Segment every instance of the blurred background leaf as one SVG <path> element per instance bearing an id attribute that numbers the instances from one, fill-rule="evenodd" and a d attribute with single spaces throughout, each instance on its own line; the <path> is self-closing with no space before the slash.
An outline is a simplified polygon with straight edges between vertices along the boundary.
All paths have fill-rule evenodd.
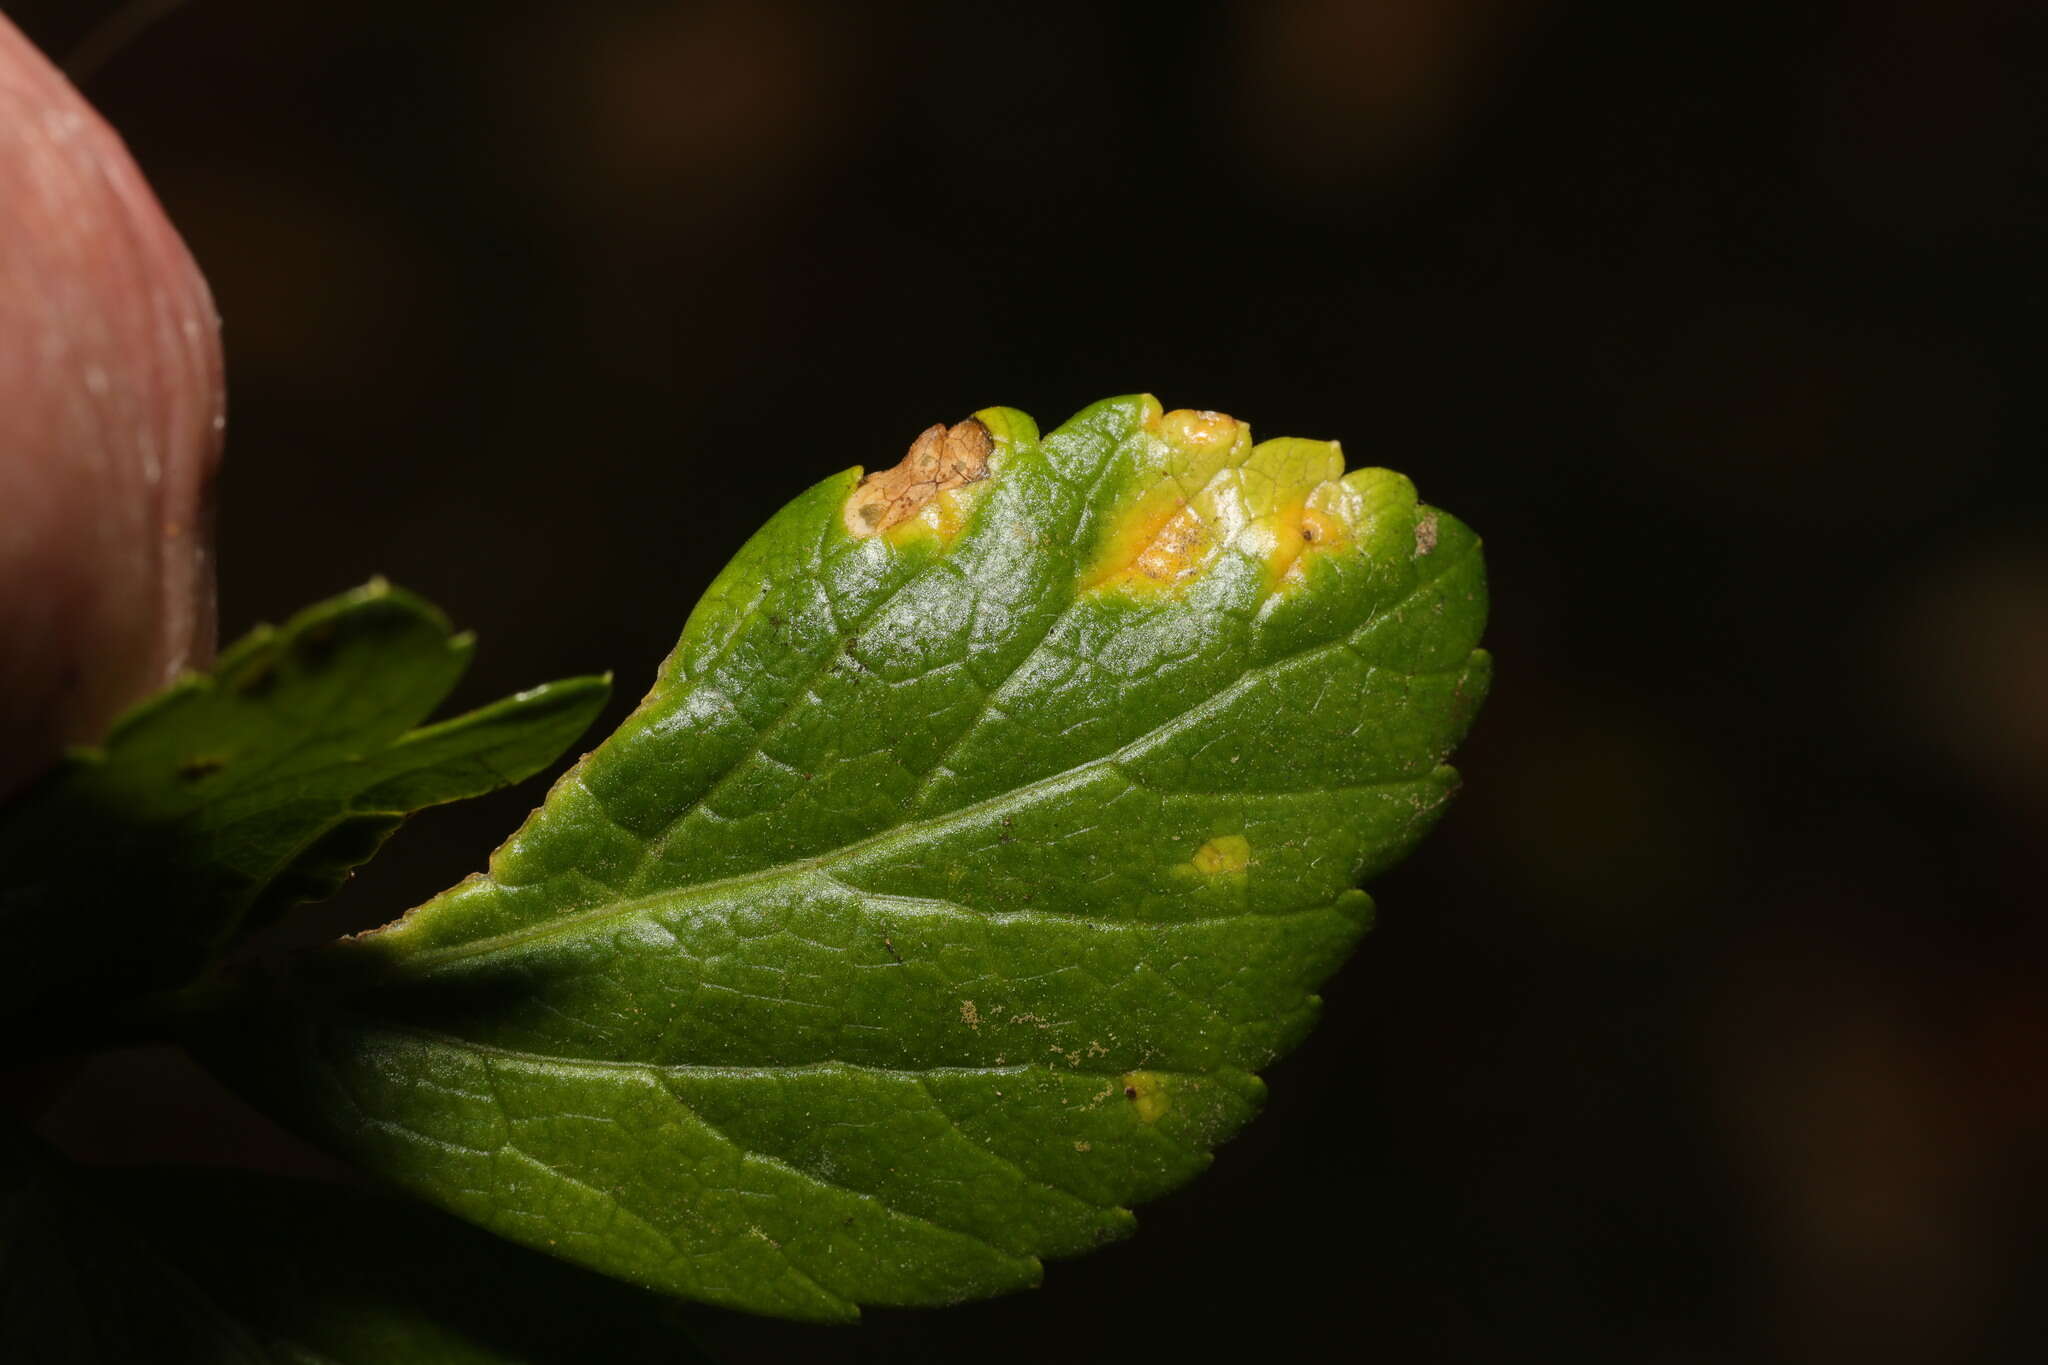
<path id="1" fill-rule="evenodd" d="M 0 1338 L 8 1360 L 153 1365 L 563 1365 L 596 1359 L 628 1365 L 689 1365 L 698 1360 L 678 1304 L 521 1249 L 426 1208 L 353 1186 L 232 1171 L 161 1167 L 126 1171 L 111 1179 L 83 1178 L 48 1150 L 9 1129 L 0 1134 Z"/>
<path id="2" fill-rule="evenodd" d="M 430 605 L 380 580 L 298 611 L 280 626 L 260 625 L 222 652 L 213 670 L 191 674 L 117 718 L 101 746 L 73 749 L 55 768 L 0 809 L 0 934 L 10 949 L 0 965 L 0 991 L 17 1059 L 85 1052 L 111 1038 L 160 1037 L 164 1016 L 122 1017 L 132 995 L 188 988 L 244 936 L 301 902 L 330 896 L 416 810 L 499 790 L 545 770 L 581 735 L 608 695 L 608 680 L 591 677 L 542 684 L 462 715 L 422 725 L 465 670 L 473 644 Z"/>

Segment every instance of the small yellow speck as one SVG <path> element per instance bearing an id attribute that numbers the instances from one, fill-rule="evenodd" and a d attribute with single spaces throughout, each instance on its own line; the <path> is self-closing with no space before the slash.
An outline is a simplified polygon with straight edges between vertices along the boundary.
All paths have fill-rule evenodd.
<path id="1" fill-rule="evenodd" d="M 1219 835 L 1204 843 L 1192 857 L 1191 862 L 1197 871 L 1208 877 L 1214 877 L 1243 874 L 1250 862 L 1250 845 L 1242 835 Z"/>

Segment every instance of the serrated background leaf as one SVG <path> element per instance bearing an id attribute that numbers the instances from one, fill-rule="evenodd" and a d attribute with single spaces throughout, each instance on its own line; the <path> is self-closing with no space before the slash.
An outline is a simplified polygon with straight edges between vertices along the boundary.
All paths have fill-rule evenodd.
<path id="1" fill-rule="evenodd" d="M 328 895 L 416 809 L 488 792 L 539 772 L 585 729 L 609 692 L 606 679 L 580 678 L 546 685 L 440 723 L 414 728 L 446 697 L 468 662 L 472 643 L 423 600 L 379 582 L 309 608 L 281 627 L 260 627 L 222 653 L 212 673 L 188 677 L 119 720 L 101 748 L 79 751 L 0 812 L 0 1012 L 32 1013 L 59 1001 L 54 1048 L 82 1005 L 111 1010 L 124 996 L 183 985 L 234 939 L 293 902 Z"/>
<path id="2" fill-rule="evenodd" d="M 239 1062 L 244 1082 L 286 1094 L 300 1121 L 375 1171 L 492 1229 L 651 1286 L 760 1312 L 846 1317 L 860 1304 L 945 1303 L 1033 1284 L 1041 1256 L 1074 1254 L 1129 1230 L 1129 1205 L 1185 1182 L 1258 1107 L 1256 1071 L 1302 1038 L 1318 1007 L 1313 992 L 1369 924 L 1371 903 L 1354 885 L 1398 859 L 1436 818 L 1456 779 L 1442 763 L 1484 696 L 1484 575 L 1476 538 L 1384 469 L 1345 474 L 1334 445 L 1284 440 L 1253 447 L 1241 423 L 1132 398 L 1097 404 L 1042 441 L 1022 413 L 990 409 L 991 477 L 952 491 L 884 535 L 851 535 L 841 515 L 859 471 L 826 480 L 773 519 L 711 587 L 645 703 L 493 859 L 490 871 L 334 954 L 339 999 L 298 1019 L 295 1049 Z"/>

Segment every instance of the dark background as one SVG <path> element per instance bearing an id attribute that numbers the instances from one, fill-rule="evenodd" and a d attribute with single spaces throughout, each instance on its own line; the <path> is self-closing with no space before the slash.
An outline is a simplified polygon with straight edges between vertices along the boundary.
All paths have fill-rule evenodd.
<path id="1" fill-rule="evenodd" d="M 708 1315 L 704 1340 L 722 1360 L 1142 1360 L 1248 1338 L 1264 1353 L 1471 1361 L 2037 1361 L 2048 1343 L 2048 922 L 2040 903 L 2048 813 L 2048 410 L 2041 385 L 2048 229 L 2048 7 L 1998 0 L 1848 0 L 1836 5 L 1455 0 L 997 7 L 719 0 L 696 4 L 198 0 L 107 60 L 85 85 L 130 143 L 211 279 L 226 321 L 233 409 L 220 524 L 222 620 L 231 633 L 381 572 L 436 599 L 484 642 L 464 702 L 562 674 L 616 668 L 624 712 L 716 568 L 772 509 L 832 470 L 893 462 L 920 427 L 1003 402 L 1052 424 L 1093 398 L 1136 389 L 1245 416 L 1262 433 L 1342 438 L 1353 462 L 1393 465 L 1488 537 L 1496 693 L 1459 760 L 1468 788 L 1434 839 L 1379 885 L 1381 928 L 1333 983 L 1317 1036 L 1270 1072 L 1270 1110 L 1192 1189 L 1143 1211 L 1135 1240 L 1049 1272 L 1034 1295 L 830 1331 Z M 539 795 L 537 786 L 422 819 L 324 915 L 345 928 L 375 922 L 468 871 Z M 6 7 L 49 50 L 70 51 L 108 6 L 57 0 Z M 176 1081 L 121 1081 L 170 1116 L 191 1108 Z"/>

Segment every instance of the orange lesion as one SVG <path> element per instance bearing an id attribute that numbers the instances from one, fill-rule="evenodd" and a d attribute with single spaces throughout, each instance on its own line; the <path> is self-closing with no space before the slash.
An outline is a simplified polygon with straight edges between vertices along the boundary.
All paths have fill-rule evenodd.
<path id="1" fill-rule="evenodd" d="M 1270 581 L 1277 585 L 1299 582 L 1305 577 L 1309 556 L 1341 547 L 1350 541 L 1350 534 L 1343 521 L 1311 506 L 1303 499 L 1295 502 L 1267 521 L 1270 537 L 1266 558 Z"/>
<path id="2" fill-rule="evenodd" d="M 1245 430 L 1245 424 L 1227 414 L 1212 410 L 1177 409 L 1161 415 L 1154 426 L 1156 433 L 1177 448 L 1191 452 L 1212 451 L 1220 454 L 1228 452 Z"/>
<path id="3" fill-rule="evenodd" d="M 1248 426 L 1229 415 L 1211 410 L 1179 409 L 1161 414 L 1155 407 L 1146 415 L 1145 430 L 1154 441 L 1143 470 L 1152 480 L 1115 515 L 1091 570 L 1083 576 L 1083 590 L 1115 586 L 1138 591 L 1170 590 L 1200 571 L 1222 539 L 1213 508 L 1203 501 L 1212 476 L 1242 460 L 1249 449 Z"/>
<path id="4" fill-rule="evenodd" d="M 1287 592 L 1305 582 L 1315 557 L 1356 543 L 1363 505 L 1352 475 L 1345 474 L 1342 449 L 1334 442 L 1280 438 L 1253 446 L 1248 425 L 1219 411 L 1184 409 L 1160 413 L 1155 407 L 1144 419 L 1146 443 L 1090 569 L 1082 575 L 1082 590 L 1112 589 L 1148 595 L 1182 590 L 1228 549 L 1264 567 L 1268 592 Z"/>
<path id="5" fill-rule="evenodd" d="M 1085 590 L 1112 585 L 1169 588 L 1194 572 L 1214 540 L 1208 526 L 1184 498 L 1175 498 L 1129 519 L 1115 530 L 1096 570 L 1083 585 Z"/>
<path id="6" fill-rule="evenodd" d="M 860 539 L 917 525 L 950 539 L 964 524 L 968 509 L 955 491 L 987 478 L 995 441 L 986 425 L 971 417 L 950 427 L 936 423 L 920 434 L 898 465 L 865 476 L 847 499 L 842 512 L 845 531 Z"/>

